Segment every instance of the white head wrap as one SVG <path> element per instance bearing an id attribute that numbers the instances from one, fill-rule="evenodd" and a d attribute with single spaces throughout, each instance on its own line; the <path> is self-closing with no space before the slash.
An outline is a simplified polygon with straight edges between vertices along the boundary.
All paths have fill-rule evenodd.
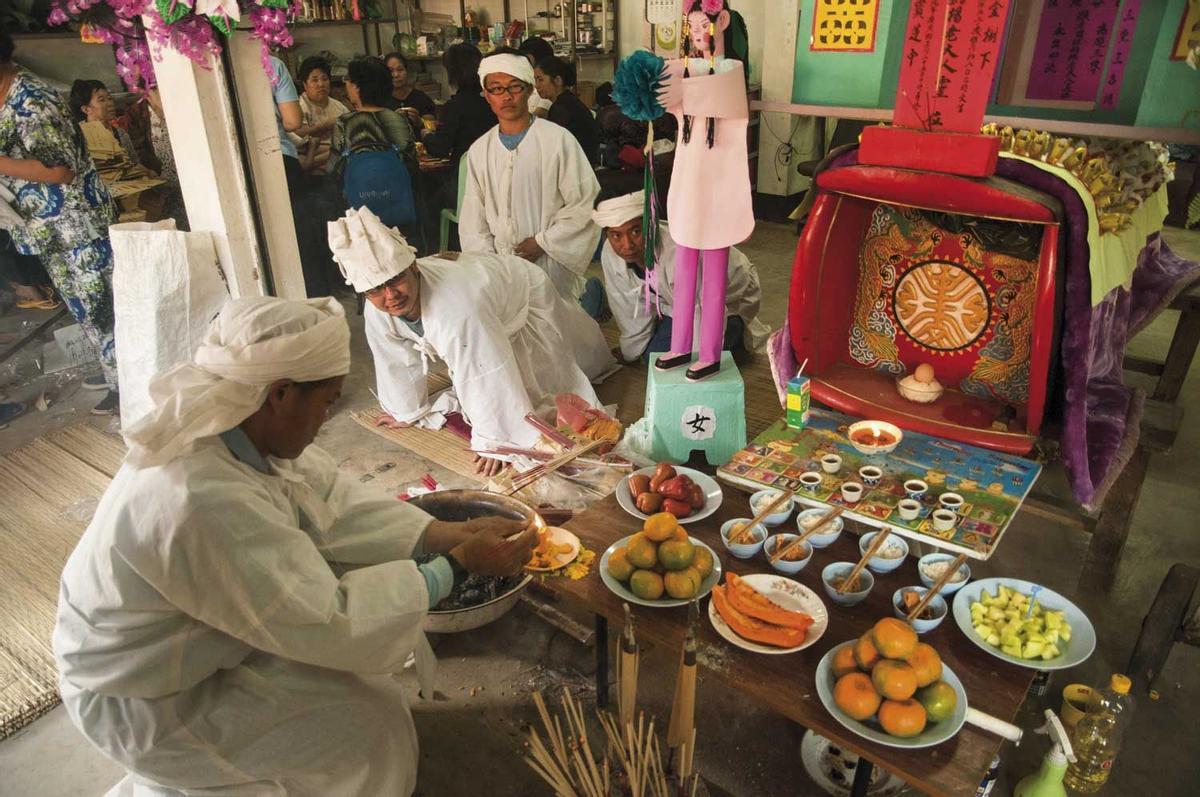
<path id="1" fill-rule="evenodd" d="M 416 251 L 395 228 L 386 226 L 369 208 L 349 209 L 344 217 L 327 225 L 329 245 L 333 256 L 348 284 L 361 293 L 383 284 L 409 267 L 416 259 Z"/>
<path id="2" fill-rule="evenodd" d="M 605 228 L 619 226 L 643 215 L 645 195 L 643 189 L 635 192 L 600 202 L 592 213 L 592 219 L 598 226 Z"/>
<path id="3" fill-rule="evenodd" d="M 195 441 L 232 429 L 261 408 L 271 384 L 279 380 L 316 381 L 347 374 L 350 368 L 349 331 L 341 305 L 333 298 L 294 301 L 270 297 L 233 299 L 222 308 L 190 363 L 179 365 L 152 380 L 149 390 L 155 408 L 124 432 L 131 463 L 141 466 L 161 465 L 192 450 Z"/>
<path id="4" fill-rule="evenodd" d="M 502 73 L 511 75 L 532 86 L 535 81 L 533 68 L 526 56 L 507 53 L 500 53 L 483 58 L 478 69 L 481 87 L 488 75 L 494 73 Z"/>

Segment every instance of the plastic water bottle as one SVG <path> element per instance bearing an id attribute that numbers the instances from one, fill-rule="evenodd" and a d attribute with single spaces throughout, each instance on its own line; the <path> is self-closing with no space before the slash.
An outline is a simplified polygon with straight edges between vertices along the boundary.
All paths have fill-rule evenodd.
<path id="1" fill-rule="evenodd" d="M 1113 674 L 1107 688 L 1094 690 L 1088 706 L 1088 712 L 1077 724 L 1072 742 L 1077 761 L 1068 767 L 1063 783 L 1076 792 L 1089 794 L 1097 791 L 1107 782 L 1125 730 L 1129 723 L 1134 703 L 1129 691 L 1131 686 L 1130 678 L 1121 674 Z"/>

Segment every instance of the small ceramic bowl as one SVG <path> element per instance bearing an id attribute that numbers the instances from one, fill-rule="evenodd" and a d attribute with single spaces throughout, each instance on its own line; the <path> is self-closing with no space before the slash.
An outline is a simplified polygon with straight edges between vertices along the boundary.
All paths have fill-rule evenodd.
<path id="1" fill-rule="evenodd" d="M 874 585 L 874 577 L 865 567 L 860 573 L 859 577 L 861 589 L 855 592 L 848 591 L 844 594 L 839 594 L 833 584 L 835 579 L 849 575 L 857 563 L 843 562 L 835 562 L 825 567 L 822 572 L 822 584 L 827 595 L 834 604 L 845 607 L 857 605 L 866 599 Z"/>
<path id="2" fill-rule="evenodd" d="M 932 630 L 944 621 L 948 613 L 948 604 L 940 592 L 928 604 L 927 611 L 932 612 L 933 619 L 916 619 L 910 624 L 919 635 Z M 892 597 L 892 604 L 895 615 L 902 620 L 906 618 L 908 613 L 904 608 L 903 595 L 907 592 L 915 592 L 922 596 L 928 591 L 924 587 L 904 587 L 897 590 Z"/>
<path id="3" fill-rule="evenodd" d="M 823 479 L 821 473 L 814 471 L 806 471 L 799 476 L 800 485 L 803 489 L 814 493 L 820 485 Z"/>
<path id="4" fill-rule="evenodd" d="M 963 496 L 957 493 L 951 492 L 944 492 L 938 498 L 939 506 L 956 513 L 960 513 L 964 502 Z"/>
<path id="5" fill-rule="evenodd" d="M 842 459 L 839 455 L 833 454 L 826 454 L 820 458 L 820 464 L 823 471 L 829 474 L 835 474 L 839 471 L 842 464 Z"/>
<path id="6" fill-rule="evenodd" d="M 897 509 L 900 518 L 907 521 L 911 521 L 916 519 L 920 516 L 921 505 L 917 500 L 905 498 L 898 502 Z"/>
<path id="7" fill-rule="evenodd" d="M 844 501 L 849 504 L 857 503 L 862 497 L 864 491 L 862 485 L 855 482 L 844 482 L 841 487 L 841 493 Z"/>
<path id="8" fill-rule="evenodd" d="M 795 534 L 781 533 L 769 537 L 763 548 L 764 553 L 772 567 L 778 572 L 789 575 L 798 573 L 806 567 L 812 559 L 813 548 L 807 540 L 802 544 L 803 558 L 795 560 L 788 560 L 782 559 L 771 561 L 770 557 L 778 550 L 790 544 L 799 537 Z"/>
<path id="9" fill-rule="evenodd" d="M 859 469 L 859 475 L 864 485 L 869 487 L 877 485 L 881 480 L 883 473 L 881 468 L 874 466 L 864 466 Z"/>
<path id="10" fill-rule="evenodd" d="M 766 527 L 761 524 L 756 525 L 752 530 L 754 542 L 750 543 L 734 543 L 729 540 L 728 536 L 735 525 L 748 525 L 753 518 L 736 518 L 725 522 L 721 528 L 721 539 L 726 548 L 735 558 L 748 559 L 758 554 L 762 549 L 765 540 L 768 534 Z"/>
<path id="11" fill-rule="evenodd" d="M 903 554 L 893 557 L 882 556 L 879 552 L 869 560 L 867 566 L 870 570 L 878 574 L 889 573 L 899 568 L 904 562 L 909 552 L 909 545 L 902 537 L 891 533 L 883 545 L 883 550 L 899 548 L 903 550 Z M 860 552 L 865 554 L 878 532 L 871 532 L 861 536 L 859 544 Z"/>
<path id="12" fill-rule="evenodd" d="M 828 546 L 838 539 L 844 528 L 843 518 L 839 516 L 824 527 L 821 532 L 811 536 L 806 540 L 813 548 L 820 549 Z M 807 531 L 809 527 L 806 523 L 812 524 L 827 514 L 829 510 L 824 508 L 806 509 L 798 514 L 796 520 L 797 529 L 800 534 Z"/>
<path id="13" fill-rule="evenodd" d="M 852 424 L 847 430 L 847 436 L 851 445 L 859 452 L 866 455 L 877 455 L 890 453 L 899 445 L 903 438 L 903 433 L 896 425 L 882 421 L 863 420 Z M 866 430 L 867 436 L 877 431 L 882 435 L 886 435 L 892 441 L 885 444 L 878 444 L 870 442 L 859 442 L 856 437 L 867 439 L 861 430 Z"/>
<path id="14" fill-rule="evenodd" d="M 919 500 L 925 495 L 928 489 L 928 485 L 925 481 L 918 479 L 911 479 L 904 482 L 904 488 L 909 499 Z"/>
<path id="15" fill-rule="evenodd" d="M 931 578 L 925 571 L 926 566 L 936 563 L 951 563 L 956 557 L 952 555 L 943 553 L 931 553 L 923 556 L 918 560 L 918 574 L 923 585 L 930 589 L 937 579 L 936 575 Z M 949 581 L 941 588 L 939 595 L 948 596 L 958 591 L 970 580 L 971 574 L 970 567 L 964 563 L 959 569 L 959 573 L 963 575 L 962 579 Z"/>
<path id="16" fill-rule="evenodd" d="M 760 511 L 764 510 L 781 495 L 780 491 L 773 489 L 766 489 L 754 493 L 750 499 L 750 506 L 752 515 L 757 516 Z M 776 527 L 787 521 L 793 511 L 793 501 L 786 501 L 780 509 L 764 518 L 762 524 L 768 527 Z"/>
<path id="17" fill-rule="evenodd" d="M 948 531 L 954 528 L 958 520 L 958 516 L 954 511 L 944 508 L 935 509 L 931 514 L 931 519 L 935 530 L 940 531 Z"/>

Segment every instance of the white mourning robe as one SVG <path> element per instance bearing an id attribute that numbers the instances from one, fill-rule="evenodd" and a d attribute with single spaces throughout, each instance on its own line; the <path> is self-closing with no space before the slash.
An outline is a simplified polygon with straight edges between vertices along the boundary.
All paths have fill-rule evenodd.
<path id="1" fill-rule="evenodd" d="M 455 395 L 473 429 L 472 448 L 487 449 L 499 445 L 532 446 L 539 435 L 524 419 L 525 414 L 552 406 L 557 393 L 574 392 L 596 407 L 601 405 L 591 384 L 612 372 L 617 366 L 598 326 L 575 302 L 564 300 L 541 271 L 517 257 L 465 252 L 454 261 L 433 257 L 419 259 L 422 337 L 405 322 L 368 304 L 365 309 L 365 330 L 375 363 L 378 395 L 383 409 L 399 421 L 419 424 L 433 414 L 436 420 L 422 425 L 438 428 L 446 401 L 440 396 L 431 403 L 427 386 L 428 362 L 436 356 L 446 361 Z"/>
<path id="2" fill-rule="evenodd" d="M 339 473 L 333 459 L 314 445 L 293 461 L 271 460 L 268 474 L 236 459 L 218 436 L 197 441 L 195 450 L 154 468 L 123 464 L 63 571 L 54 644 L 64 705 L 75 723 L 101 751 L 127 768 L 136 783 L 135 795 L 409 795 L 415 787 L 418 743 L 404 693 L 394 677 L 415 650 L 420 663 L 429 650 L 422 631 L 429 600 L 425 579 L 411 558 L 431 517 Z"/>
<path id="3" fill-rule="evenodd" d="M 673 290 L 676 250 L 666 222 L 660 222 L 658 231 L 659 253 L 657 272 L 657 303 L 652 291 L 649 310 L 645 299 L 645 282 L 613 249 L 606 240 L 601 253 L 601 263 L 609 305 L 620 333 L 620 349 L 625 360 L 633 360 L 641 356 L 653 335 L 659 312 L 668 317 L 673 316 L 674 294 Z M 753 351 L 765 338 L 766 328 L 757 320 L 761 299 L 761 288 L 757 270 L 745 255 L 735 247 L 730 247 L 725 316 L 740 316 L 746 324 L 746 347 Z M 695 312 L 694 352 L 698 352 L 700 337 L 699 331 L 701 314 Z M 697 295 L 702 287 L 702 279 L 697 279 Z"/>
<path id="4" fill-rule="evenodd" d="M 578 302 L 586 283 L 583 276 L 595 253 L 601 231 L 590 216 L 600 187 L 590 164 L 574 136 L 562 126 L 536 119 L 516 149 L 511 151 L 501 143 L 498 125 L 482 136 L 468 149 L 465 191 L 458 222 L 462 251 L 512 254 L 514 246 L 532 235 L 545 253 L 536 262 L 564 298 Z"/>

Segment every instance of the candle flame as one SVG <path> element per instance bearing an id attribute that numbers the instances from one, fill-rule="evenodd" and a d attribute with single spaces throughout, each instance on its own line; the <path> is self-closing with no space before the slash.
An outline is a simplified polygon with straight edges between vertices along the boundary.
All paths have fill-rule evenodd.
<path id="1" fill-rule="evenodd" d="M 870 427 L 873 437 L 878 438 L 881 434 L 881 429 L 877 423 L 871 422 Z"/>

